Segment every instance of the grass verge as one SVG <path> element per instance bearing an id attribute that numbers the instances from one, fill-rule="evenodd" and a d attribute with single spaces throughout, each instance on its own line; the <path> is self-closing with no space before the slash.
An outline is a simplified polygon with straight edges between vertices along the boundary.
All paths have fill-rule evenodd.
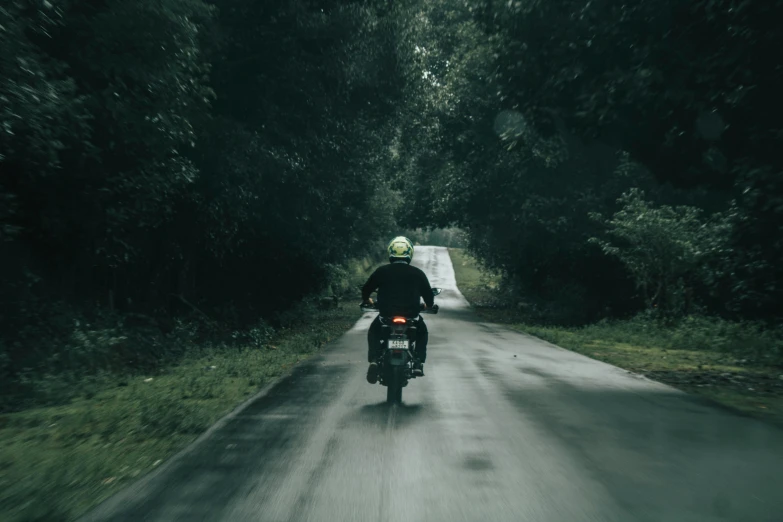
<path id="1" fill-rule="evenodd" d="M 350 301 L 322 311 L 314 302 L 293 312 L 299 319 L 289 321 L 287 327 L 276 332 L 261 346 L 194 345 L 178 364 L 166 366 L 146 375 L 104 376 L 98 389 L 59 405 L 32 408 L 12 413 L 0 414 L 0 520 L 7 522 L 58 521 L 72 520 L 126 485 L 154 469 L 271 380 L 287 372 L 294 364 L 318 351 L 324 344 L 338 337 L 352 326 L 361 314 L 355 302 Z M 349 288 L 373 267 L 352 267 Z"/>
<path id="2" fill-rule="evenodd" d="M 482 271 L 474 259 L 460 249 L 450 249 L 458 287 L 476 311 L 484 320 L 504 324 L 581 354 L 638 373 L 688 392 L 705 397 L 750 415 L 783 425 L 783 341 L 780 332 L 765 330 L 753 324 L 735 323 L 709 317 L 689 317 L 674 325 L 668 326 L 640 317 L 625 321 L 607 321 L 578 328 L 530 324 L 519 310 L 498 305 L 499 276 Z"/>

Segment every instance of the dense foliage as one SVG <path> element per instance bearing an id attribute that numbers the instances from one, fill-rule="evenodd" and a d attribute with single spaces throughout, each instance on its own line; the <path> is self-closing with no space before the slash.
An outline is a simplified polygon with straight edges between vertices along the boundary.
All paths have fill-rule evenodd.
<path id="1" fill-rule="evenodd" d="M 51 302 L 77 303 L 83 308 L 171 317 L 185 311 L 244 322 L 274 315 L 335 278 L 346 259 L 365 256 L 375 241 L 405 229 L 457 226 L 466 231 L 470 248 L 488 268 L 504 273 L 506 290 L 548 320 L 577 323 L 649 309 L 671 316 L 701 310 L 733 317 L 779 318 L 783 301 L 783 163 L 775 148 L 783 119 L 775 99 L 783 81 L 777 50 L 783 39 L 775 25 L 783 6 L 761 0 L 676 2 L 669 0 L 644 0 L 628 4 L 574 0 L 564 2 L 480 0 L 358 0 L 347 2 L 220 0 L 12 0 L 0 7 L 0 258 L 0 363 L 4 376 L 16 375 L 41 358 L 40 324 L 52 324 Z M 462 243 L 463 237 L 418 231 L 420 238 Z"/>
<path id="2" fill-rule="evenodd" d="M 705 222 L 700 209 L 690 206 L 671 207 L 666 205 L 655 207 L 645 200 L 643 192 L 633 189 L 620 198 L 621 208 L 608 220 L 597 214 L 592 214 L 593 218 L 604 223 L 611 240 L 591 239 L 607 254 L 619 258 L 634 280 L 648 308 L 659 309 L 667 314 L 684 315 L 695 311 L 694 287 L 708 280 L 711 258 L 722 256 L 721 248 L 725 245 L 726 231 L 724 220 Z"/>
<path id="3" fill-rule="evenodd" d="M 470 231 L 472 250 L 485 264 L 508 275 L 509 286 L 554 319 L 578 322 L 650 306 L 666 313 L 683 313 L 686 301 L 730 317 L 779 318 L 783 301 L 783 204 L 781 157 L 775 149 L 783 119 L 774 98 L 783 83 L 780 59 L 769 52 L 783 43 L 774 21 L 781 17 L 781 5 L 760 0 L 680 2 L 649 0 L 628 4 L 579 0 L 560 2 L 487 0 L 462 2 L 430 1 L 424 10 L 430 26 L 418 35 L 433 87 L 418 103 L 432 120 L 427 129 L 417 129 L 407 152 L 417 159 L 413 177 L 426 171 L 431 177 L 420 206 L 431 210 L 429 220 L 460 225 Z M 630 260 L 638 258 L 637 246 L 650 249 L 657 240 L 649 212 L 665 217 L 680 236 L 656 247 L 673 249 L 660 254 L 672 260 L 689 251 L 689 269 L 673 268 L 668 276 L 684 282 L 668 284 L 666 303 L 660 301 Z M 709 255 L 700 249 L 704 234 L 688 233 L 698 215 L 710 226 Z M 634 189 L 643 190 L 648 201 L 631 202 L 622 196 Z M 605 238 L 607 232 L 614 237 L 608 250 L 589 238 Z M 590 212 L 611 216 L 616 218 L 588 220 Z M 414 224 L 428 222 L 418 212 Z"/>
<path id="4" fill-rule="evenodd" d="M 91 321 L 96 310 L 153 315 L 159 323 L 184 312 L 243 323 L 269 318 L 332 281 L 346 259 L 368 256 L 377 240 L 393 234 L 394 216 L 401 197 L 389 184 L 390 146 L 408 72 L 398 65 L 404 47 L 386 3 L 228 0 L 137 0 L 37 1 L 15 0 L 0 7 L 0 300 L 0 378 L 8 384 L 54 358 L 69 359 L 74 354 L 67 338 L 83 330 L 76 319 Z M 117 345 L 107 333 L 104 344 Z M 86 349 L 85 361 L 96 354 Z"/>

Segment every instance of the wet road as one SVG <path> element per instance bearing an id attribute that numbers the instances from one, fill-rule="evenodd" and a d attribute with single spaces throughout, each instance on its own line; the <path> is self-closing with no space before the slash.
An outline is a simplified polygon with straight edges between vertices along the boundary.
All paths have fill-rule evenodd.
<path id="1" fill-rule="evenodd" d="M 442 314 L 427 317 L 431 335 L 426 378 L 414 380 L 403 392 L 403 405 L 389 408 L 385 403 L 385 388 L 365 383 L 366 359 L 365 331 L 372 317 L 363 318 L 352 331 L 208 435 L 182 457 L 98 507 L 85 521 L 380 521 L 681 522 L 733 521 L 783 522 L 783 430 L 719 409 L 665 386 L 475 318 L 456 289 L 451 263 L 445 248 L 418 247 L 415 262 L 429 274 L 432 284 L 447 289 L 438 299 Z"/>

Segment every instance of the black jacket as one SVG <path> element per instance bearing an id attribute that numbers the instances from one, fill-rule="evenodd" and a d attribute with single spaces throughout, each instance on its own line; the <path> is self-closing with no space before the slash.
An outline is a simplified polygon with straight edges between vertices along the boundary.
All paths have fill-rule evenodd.
<path id="1" fill-rule="evenodd" d="M 434 304 L 434 298 L 429 280 L 423 271 L 402 261 L 379 267 L 370 277 L 362 290 L 362 299 L 366 302 L 374 291 L 378 291 L 377 305 L 382 316 L 402 315 L 411 318 L 420 315 L 420 297 L 430 309 Z"/>

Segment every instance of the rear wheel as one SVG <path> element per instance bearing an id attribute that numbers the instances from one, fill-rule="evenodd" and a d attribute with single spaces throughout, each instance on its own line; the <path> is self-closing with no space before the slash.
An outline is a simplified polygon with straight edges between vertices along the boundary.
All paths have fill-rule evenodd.
<path id="1" fill-rule="evenodd" d="M 387 404 L 397 404 L 401 403 L 402 392 L 403 370 L 403 366 L 395 366 L 390 373 L 390 378 L 387 387 Z"/>

